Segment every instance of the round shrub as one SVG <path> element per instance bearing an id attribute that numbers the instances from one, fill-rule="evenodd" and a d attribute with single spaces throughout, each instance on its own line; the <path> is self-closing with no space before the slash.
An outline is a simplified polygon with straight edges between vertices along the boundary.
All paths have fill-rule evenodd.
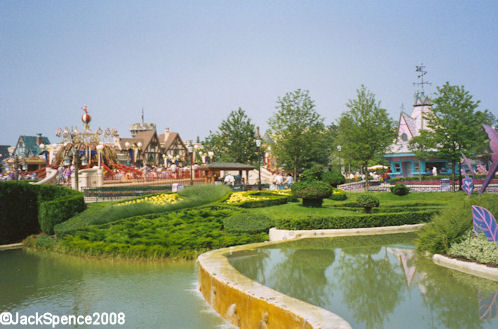
<path id="1" fill-rule="evenodd" d="M 309 181 L 322 180 L 322 176 L 324 172 L 324 168 L 323 165 L 315 165 L 309 169 L 304 170 L 300 175 L 299 177 L 300 181 Z"/>
<path id="2" fill-rule="evenodd" d="M 337 188 L 333 188 L 333 191 L 331 197 L 330 195 L 330 199 L 337 201 L 342 201 L 347 199 L 347 196 L 345 191 Z"/>
<path id="3" fill-rule="evenodd" d="M 295 197 L 303 199 L 303 205 L 313 207 L 321 207 L 323 199 L 331 196 L 332 192 L 332 187 L 328 184 L 322 181 L 301 181 L 292 185 L 292 193 Z"/>
<path id="4" fill-rule="evenodd" d="M 364 208 L 365 213 L 370 213 L 372 208 L 375 207 L 379 207 L 379 199 L 371 195 L 360 195 L 357 200 L 357 202 L 360 206 Z"/>
<path id="5" fill-rule="evenodd" d="M 240 213 L 224 219 L 223 221 L 224 230 L 229 233 L 242 233 L 255 234 L 259 233 L 264 232 L 268 233 L 269 229 L 273 226 L 273 220 L 266 216 L 259 214 L 244 213 Z"/>
<path id="6" fill-rule="evenodd" d="M 332 186 L 337 188 L 337 185 L 344 184 L 346 181 L 345 177 L 339 172 L 335 171 L 327 171 L 322 174 L 322 179 L 323 181 L 328 183 Z"/>
<path id="7" fill-rule="evenodd" d="M 410 190 L 405 184 L 401 183 L 396 183 L 394 186 L 390 187 L 392 193 L 393 193 L 396 195 L 402 196 L 408 194 Z"/>

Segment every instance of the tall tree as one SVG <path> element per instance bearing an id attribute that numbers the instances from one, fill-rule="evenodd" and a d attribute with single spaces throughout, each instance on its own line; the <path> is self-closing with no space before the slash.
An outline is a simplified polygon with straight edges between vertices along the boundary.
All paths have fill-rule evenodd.
<path id="1" fill-rule="evenodd" d="M 393 120 L 389 117 L 387 111 L 380 107 L 380 101 L 375 101 L 375 95 L 369 91 L 363 85 L 357 91 L 357 95 L 355 99 L 350 99 L 346 105 L 348 110 L 342 113 L 338 125 L 338 144 L 341 145 L 341 152 L 345 158 L 360 162 L 365 173 L 369 162 L 383 153 L 389 147 L 396 135 L 395 124 Z M 366 176 L 367 178 L 366 189 L 368 192 L 368 172 Z"/>
<path id="2" fill-rule="evenodd" d="M 233 111 L 228 115 L 227 119 L 222 121 L 217 131 L 210 133 L 204 142 L 204 147 L 214 152 L 216 157 L 221 161 L 245 163 L 250 163 L 257 160 L 257 156 L 258 149 L 255 140 L 256 136 L 255 127 L 251 120 L 244 111 L 239 107 L 237 111 Z"/>
<path id="3" fill-rule="evenodd" d="M 278 160 L 279 165 L 288 170 L 292 170 L 295 178 L 302 168 L 310 167 L 313 162 L 318 163 L 326 164 L 328 160 L 327 136 L 322 117 L 316 112 L 314 102 L 309 95 L 309 91 L 299 89 L 288 93 L 283 97 L 277 99 L 277 111 L 268 121 L 269 129 L 268 134 L 275 144 L 271 147 Z"/>
<path id="4" fill-rule="evenodd" d="M 449 160 L 452 165 L 452 169 L 453 191 L 455 191 L 455 172 L 456 164 L 461 162 L 461 152 L 469 157 L 473 156 L 484 151 L 487 147 L 487 136 L 485 132 L 482 128 L 482 124 L 493 124 L 495 121 L 493 114 L 486 110 L 481 111 L 477 110 L 480 100 L 474 100 L 472 95 L 461 86 L 454 86 L 447 82 L 441 87 L 437 87 L 437 91 L 433 100 L 433 111 L 426 116 L 428 131 L 426 135 L 428 144 L 438 146 L 435 153 L 437 157 Z M 461 187 L 461 173 L 459 174 Z"/>
<path id="5" fill-rule="evenodd" d="M 434 151 L 433 146 L 429 144 L 430 142 L 427 137 L 428 130 L 422 130 L 419 135 L 412 138 L 409 142 L 409 149 L 414 152 L 415 156 L 419 159 L 419 181 L 423 180 L 422 179 L 422 160 L 427 159 L 433 155 Z"/>

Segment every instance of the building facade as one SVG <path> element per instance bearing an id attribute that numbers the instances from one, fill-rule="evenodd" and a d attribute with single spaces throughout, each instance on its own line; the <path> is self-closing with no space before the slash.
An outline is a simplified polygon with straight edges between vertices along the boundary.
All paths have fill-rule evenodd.
<path id="1" fill-rule="evenodd" d="M 391 177 L 406 177 L 422 175 L 432 175 L 437 172 L 438 175 L 444 175 L 452 173 L 451 163 L 447 160 L 434 158 L 424 159 L 417 158 L 414 152 L 409 147 L 410 140 L 414 137 L 418 136 L 422 130 L 428 129 L 424 116 L 432 112 L 432 106 L 429 97 L 425 96 L 422 91 L 416 95 L 412 111 L 409 115 L 403 111 L 401 112 L 398 124 L 398 133 L 396 139 L 390 147 L 390 152 L 383 155 L 389 162 L 391 173 Z"/>

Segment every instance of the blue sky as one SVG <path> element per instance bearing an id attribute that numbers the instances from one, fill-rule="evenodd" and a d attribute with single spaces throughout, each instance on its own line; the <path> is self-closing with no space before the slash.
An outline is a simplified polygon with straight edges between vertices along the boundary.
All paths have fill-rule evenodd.
<path id="1" fill-rule="evenodd" d="M 265 129 L 267 120 L 274 113 L 277 98 L 297 88 L 309 90 L 318 111 L 328 123 L 336 120 L 361 84 L 365 84 L 394 118 L 398 118 L 401 104 L 411 111 L 416 78 L 415 66 L 423 62 L 429 72 L 426 78 L 434 84 L 426 88 L 429 94 L 446 81 L 463 86 L 486 108 L 498 116 L 498 24 L 494 21 L 498 15 L 498 1 L 182 1 L 43 1 L 1 0 L 0 8 L 0 144 L 14 144 L 19 135 L 33 135 L 41 131 L 56 143 L 55 130 L 59 127 L 80 125 L 81 107 L 86 104 L 93 119 L 91 126 L 116 127 L 122 137 L 129 137 L 129 125 L 140 120 L 141 108 L 145 109 L 145 121 L 157 123 L 159 131 L 169 128 L 180 133 L 184 139 L 203 138 L 234 110 L 242 106 L 254 123 Z"/>

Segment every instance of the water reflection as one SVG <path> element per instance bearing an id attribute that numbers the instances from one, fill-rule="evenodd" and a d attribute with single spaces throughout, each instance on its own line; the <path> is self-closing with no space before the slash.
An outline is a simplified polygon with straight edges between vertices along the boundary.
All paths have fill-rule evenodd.
<path id="1" fill-rule="evenodd" d="M 54 314 L 87 315 L 97 312 L 123 312 L 126 316 L 126 328 L 218 328 L 226 325 L 198 295 L 198 288 L 192 287 L 197 277 L 194 262 L 174 263 L 122 262 L 117 261 L 86 259 L 74 257 L 30 254 L 17 250 L 0 252 L 0 312 L 7 311 L 30 315 L 40 313 L 50 312 Z"/>
<path id="2" fill-rule="evenodd" d="M 356 328 L 498 328 L 497 306 L 498 292 L 498 283 L 447 269 L 434 265 L 429 258 L 419 255 L 414 248 L 413 241 L 415 236 L 411 234 L 397 234 L 384 236 L 312 239 L 289 242 L 284 244 L 257 249 L 249 253 L 241 254 L 236 253 L 229 257 L 230 262 L 242 273 L 272 288 L 292 296 L 331 310 L 343 317 Z"/>

